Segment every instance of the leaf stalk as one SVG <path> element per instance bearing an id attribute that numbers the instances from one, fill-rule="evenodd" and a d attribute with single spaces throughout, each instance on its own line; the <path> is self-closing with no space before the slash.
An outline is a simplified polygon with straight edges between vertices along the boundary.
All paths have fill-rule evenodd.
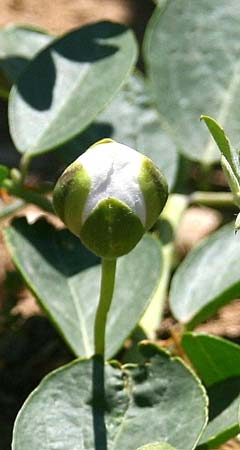
<path id="1" fill-rule="evenodd" d="M 106 327 L 108 312 L 110 308 L 113 296 L 115 280 L 116 266 L 117 258 L 112 259 L 102 258 L 102 268 L 101 283 L 100 298 L 97 310 L 95 319 L 94 334 L 94 346 L 96 355 L 101 355 L 104 359 L 105 351 L 105 343 Z"/>

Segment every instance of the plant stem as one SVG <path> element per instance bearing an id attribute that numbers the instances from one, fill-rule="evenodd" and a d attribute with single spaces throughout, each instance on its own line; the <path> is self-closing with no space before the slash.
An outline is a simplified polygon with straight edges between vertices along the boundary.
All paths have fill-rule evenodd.
<path id="1" fill-rule="evenodd" d="M 235 207 L 233 194 L 229 192 L 205 192 L 197 191 L 192 194 L 191 194 L 189 199 L 191 204 L 199 204 L 212 207 Z"/>
<path id="2" fill-rule="evenodd" d="M 110 259 L 102 258 L 102 272 L 101 283 L 100 298 L 96 314 L 94 332 L 94 337 L 95 353 L 104 357 L 105 351 L 105 336 L 107 317 L 108 313 L 111 303 L 113 295 L 115 279 L 116 265 L 116 259 Z"/>
<path id="3" fill-rule="evenodd" d="M 160 219 L 155 229 L 155 231 L 162 241 L 162 264 L 159 284 L 155 292 L 150 304 L 142 318 L 140 324 L 149 339 L 154 339 L 157 330 L 162 320 L 171 274 L 175 259 L 175 235 L 182 215 L 188 206 L 188 197 L 181 194 L 171 194 L 168 199 L 167 203 L 160 217 Z M 164 237 L 164 228 L 166 230 L 166 234 Z M 168 236 L 169 230 L 170 232 L 170 236 Z"/>
<path id="4" fill-rule="evenodd" d="M 29 167 L 32 157 L 33 156 L 26 153 L 22 156 L 20 163 L 20 168 L 22 179 L 22 183 L 23 183 L 27 175 Z"/>
<path id="5" fill-rule="evenodd" d="M 18 185 L 14 184 L 11 180 L 7 180 L 3 182 L 3 188 L 7 190 L 8 193 L 12 195 L 20 198 L 24 200 L 28 203 L 31 203 L 36 205 L 45 211 L 50 213 L 54 213 L 53 207 L 50 201 L 44 196 L 32 190 L 24 188 L 22 185 Z"/>

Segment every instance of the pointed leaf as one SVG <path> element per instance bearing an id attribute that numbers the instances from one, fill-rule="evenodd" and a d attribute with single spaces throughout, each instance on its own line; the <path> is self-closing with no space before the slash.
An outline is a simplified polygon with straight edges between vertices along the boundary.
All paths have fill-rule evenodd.
<path id="1" fill-rule="evenodd" d="M 203 335 L 195 333 L 186 333 L 183 338 L 182 342 L 184 350 L 200 376 L 208 388 L 207 390 L 210 403 L 209 414 L 210 412 L 209 422 L 200 440 L 199 447 L 206 448 L 212 449 L 220 445 L 236 435 L 240 430 L 238 419 L 238 413 L 240 397 L 240 346 L 223 339 L 208 335 Z"/>
<path id="2" fill-rule="evenodd" d="M 18 150 L 22 153 L 39 154 L 50 150 L 64 143 L 78 134 L 92 122 L 97 115 L 110 101 L 127 77 L 136 59 L 137 53 L 136 43 L 132 32 L 122 25 L 108 22 L 101 22 L 96 24 L 86 26 L 73 31 L 58 39 L 37 55 L 20 78 L 10 94 L 9 113 L 11 134 Z"/>
<path id="3" fill-rule="evenodd" d="M 171 309 L 175 317 L 182 323 L 187 323 L 189 327 L 193 327 L 213 314 L 223 305 L 236 298 L 240 295 L 240 241 L 238 236 L 234 234 L 234 226 L 232 223 L 223 227 L 212 235 L 190 252 L 186 258 L 176 271 L 172 283 L 170 293 L 170 301 Z"/>
<path id="4" fill-rule="evenodd" d="M 163 121 L 171 131 L 180 150 L 191 159 L 211 163 L 219 160 L 219 154 L 212 140 L 206 134 L 199 121 L 200 115 L 205 114 L 215 117 L 222 126 L 227 129 L 235 148 L 239 142 L 239 128 L 240 112 L 238 100 L 238 94 L 240 83 L 240 63 L 238 45 L 240 38 L 240 31 L 238 18 L 240 14 L 240 3 L 236 0 L 229 0 L 226 5 L 225 0 L 181 1 L 161 1 L 148 25 L 144 45 L 147 68 L 154 96 Z"/>
<path id="5" fill-rule="evenodd" d="M 86 249 L 76 237 L 66 230 L 58 232 L 50 225 L 44 221 L 40 221 L 30 227 L 24 219 L 18 219 L 5 233 L 7 244 L 14 262 L 22 274 L 27 284 L 39 300 L 46 311 L 56 325 L 75 354 L 81 356 L 89 356 L 93 354 L 93 329 L 96 310 L 99 299 L 100 287 L 100 260 Z M 107 358 L 112 357 L 120 348 L 125 340 L 136 326 L 158 285 L 161 271 L 162 259 L 160 243 L 157 239 L 147 234 L 132 252 L 118 260 L 116 283 L 113 300 L 107 324 Z"/>
<path id="6" fill-rule="evenodd" d="M 46 377 L 25 403 L 15 423 L 13 443 L 13 450 L 24 450 L 29 447 L 33 450 L 49 450 L 53 448 L 60 450 L 71 450 L 75 448 L 82 450 L 131 450 L 152 441 L 164 441 L 175 447 L 190 450 L 194 448 L 206 423 L 206 399 L 203 389 L 198 381 L 180 360 L 171 357 L 159 351 L 148 363 L 140 366 L 132 365 L 122 367 L 106 365 L 104 377 L 101 361 L 96 358 L 88 360 L 77 361 L 58 370 Z M 103 382 L 105 378 L 105 390 Z"/>
<path id="7" fill-rule="evenodd" d="M 219 148 L 219 149 L 222 154 L 226 159 L 230 165 L 237 179 L 240 179 L 240 170 L 239 151 L 232 148 L 230 142 L 223 129 L 215 120 L 208 116 L 201 116 L 201 120 L 204 120 L 211 134 Z"/>

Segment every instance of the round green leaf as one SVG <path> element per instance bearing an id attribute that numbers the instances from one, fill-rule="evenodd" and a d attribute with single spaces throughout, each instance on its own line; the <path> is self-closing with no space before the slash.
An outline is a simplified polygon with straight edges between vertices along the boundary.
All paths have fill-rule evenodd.
<path id="1" fill-rule="evenodd" d="M 203 381 L 207 387 L 207 391 L 210 403 L 209 408 L 209 422 L 199 442 L 200 447 L 212 449 L 220 445 L 240 432 L 238 420 L 238 413 L 240 397 L 240 346 L 223 339 L 208 335 L 203 335 L 195 333 L 186 333 L 183 338 L 182 342 L 184 350 Z"/>
<path id="2" fill-rule="evenodd" d="M 159 3 L 148 26 L 145 39 L 145 58 L 153 92 L 163 122 L 171 131 L 180 150 L 184 152 L 189 158 L 207 163 L 211 163 L 219 160 L 219 154 L 212 140 L 198 121 L 202 113 L 214 117 L 225 128 L 232 139 L 233 147 L 239 144 L 239 129 L 240 111 L 237 98 L 240 85 L 239 67 L 240 69 L 239 48 L 240 30 L 239 26 L 240 4 L 237 0 L 211 0 L 194 1 L 184 0 L 180 2 L 175 0 Z"/>
<path id="3" fill-rule="evenodd" d="M 100 293 L 100 278 L 101 274 L 100 259 L 87 250 L 76 237 L 66 230 L 56 231 L 51 225 L 44 221 L 40 221 L 31 226 L 23 219 L 17 219 L 5 233 L 7 244 L 14 262 L 27 283 L 76 355 L 81 356 L 91 356 L 93 352 L 93 331 L 95 315 Z M 110 359 L 119 349 L 125 340 L 136 326 L 149 303 L 159 283 L 162 264 L 162 255 L 159 241 L 149 235 L 146 235 L 132 252 L 118 259 L 115 290 L 107 324 L 106 345 L 106 356 Z"/>
<path id="4" fill-rule="evenodd" d="M 107 365 L 103 368 L 101 359 L 95 358 L 88 360 L 77 361 L 58 370 L 46 377 L 25 403 L 16 421 L 13 440 L 13 450 L 24 450 L 29 447 L 33 450 L 49 450 L 53 448 L 60 450 L 71 450 L 76 449 L 83 450 L 132 450 L 151 441 L 163 441 L 179 448 L 190 450 L 194 448 L 206 423 L 206 399 L 203 389 L 198 381 L 179 359 L 171 358 L 166 354 L 155 350 L 155 355 L 147 363 L 140 366 L 132 365 L 122 367 Z"/>
<path id="5" fill-rule="evenodd" d="M 17 148 L 21 153 L 38 154 L 48 151 L 71 139 L 89 125 L 101 110 L 108 104 L 127 76 L 136 60 L 137 50 L 135 39 L 132 32 L 122 25 L 108 22 L 101 22 L 96 24 L 86 26 L 71 32 L 55 41 L 35 57 L 10 93 L 9 114 L 11 134 Z"/>
<path id="6" fill-rule="evenodd" d="M 189 327 L 193 327 L 213 314 L 223 305 L 240 295 L 240 243 L 239 236 L 234 234 L 234 226 L 232 223 L 223 227 L 208 238 L 193 250 L 189 254 L 177 270 L 173 278 L 170 293 L 170 303 L 172 311 L 177 320 L 183 323 L 187 323 Z"/>

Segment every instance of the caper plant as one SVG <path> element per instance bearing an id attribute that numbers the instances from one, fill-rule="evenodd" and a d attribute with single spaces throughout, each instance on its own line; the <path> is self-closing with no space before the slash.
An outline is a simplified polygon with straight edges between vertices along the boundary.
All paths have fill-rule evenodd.
<path id="1" fill-rule="evenodd" d="M 240 208 L 240 178 L 239 153 L 236 149 L 240 134 L 239 108 L 236 94 L 239 83 L 239 2 L 221 0 L 158 2 L 145 32 L 143 48 L 139 49 L 134 33 L 123 25 L 107 22 L 91 24 L 57 37 L 37 29 L 19 26 L 4 27 L 0 31 L 0 96 L 8 105 L 8 118 L 3 116 L 10 131 L 11 141 L 2 142 L 2 149 L 16 149 L 20 156 L 19 164 L 8 167 L 4 151 L 0 167 L 1 220 L 10 215 L 11 220 L 4 228 L 4 238 L 13 262 L 50 321 L 69 348 L 72 361 L 48 374 L 25 401 L 15 420 L 12 437 L 12 450 L 204 450 L 216 448 L 239 433 L 240 373 L 240 349 L 238 343 L 208 334 L 201 334 L 196 328 L 240 295 L 240 241 L 232 223 L 226 223 Z M 182 215 L 193 204 L 214 207 L 225 223 L 183 257 L 176 242 Z M 41 180 L 32 185 L 30 176 L 36 163 L 51 151 L 53 159 L 50 184 Z M 30 224 L 25 217 L 14 218 L 14 213 L 30 203 L 37 205 L 46 215 Z M 231 192 L 213 182 L 220 161 Z M 139 50 L 146 69 L 144 74 L 135 69 Z M 176 325 L 160 328 L 166 313 Z M 217 118 L 231 136 L 232 145 L 222 128 L 210 115 Z M 213 139 L 198 119 L 201 113 Z M 63 222 L 61 229 L 57 229 L 55 212 Z M 9 438 L 4 445 L 4 450 L 10 450 Z M 239 214 L 234 227 L 239 230 Z M 6 364 L 0 363 L 0 374 Z"/>
<path id="2" fill-rule="evenodd" d="M 100 298 L 95 321 L 95 353 L 104 356 L 105 344 L 105 333 L 107 314 L 112 300 L 117 258 L 130 252 L 137 244 L 145 232 L 153 226 L 166 203 L 168 194 L 167 183 L 164 176 L 150 159 L 125 145 L 117 143 L 110 139 L 103 139 L 92 146 L 66 169 L 58 181 L 53 193 L 53 200 L 56 212 L 72 232 L 93 252 L 102 258 L 102 277 Z"/>

